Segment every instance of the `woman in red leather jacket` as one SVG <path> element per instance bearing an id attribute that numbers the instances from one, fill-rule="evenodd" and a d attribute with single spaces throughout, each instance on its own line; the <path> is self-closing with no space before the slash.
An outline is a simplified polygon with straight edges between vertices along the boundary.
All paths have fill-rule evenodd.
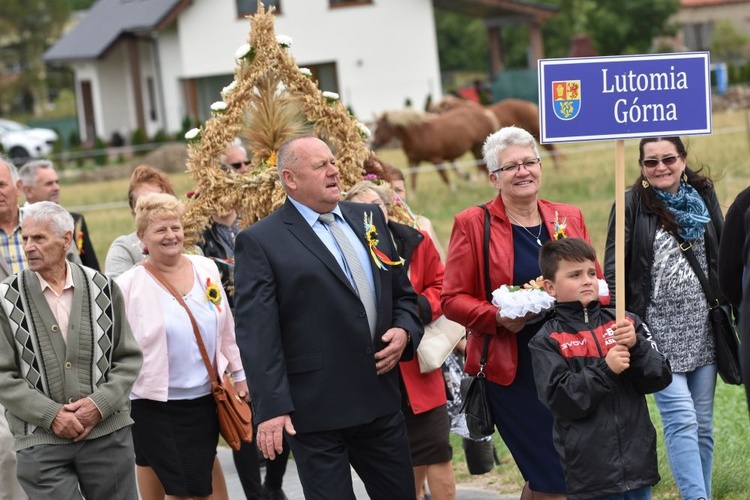
<path id="1" fill-rule="evenodd" d="M 445 317 L 466 326 L 468 335 L 467 356 L 465 371 L 471 375 L 477 374 L 484 335 L 491 335 L 485 369 L 494 422 L 526 481 L 521 499 L 564 499 L 566 491 L 562 468 L 552 440 L 552 414 L 538 400 L 532 369 L 528 343 L 543 323 L 537 315 L 511 319 L 501 317 L 499 308 L 488 301 L 485 289 L 483 237 L 485 224 L 485 210 L 480 207 L 471 207 L 456 215 L 449 246 L 442 297 L 442 306 Z M 515 127 L 506 127 L 486 138 L 483 151 L 491 182 L 498 190 L 497 198 L 485 204 L 490 217 L 489 277 L 490 291 L 505 285 L 522 285 L 541 275 L 537 258 L 542 244 L 553 237 L 577 237 L 590 241 L 581 211 L 575 207 L 539 199 L 538 195 L 542 178 L 542 164 L 535 139 L 525 130 Z"/>
<path id="2" fill-rule="evenodd" d="M 421 491 L 426 478 L 432 498 L 436 500 L 455 499 L 456 489 L 452 461 L 452 450 L 449 440 L 450 425 L 444 379 L 440 368 L 427 373 L 421 373 L 416 355 L 413 360 L 399 363 L 402 385 L 402 411 L 405 418 L 414 471 L 416 491 Z M 442 288 L 444 268 L 435 245 L 426 233 L 390 220 L 388 226 L 397 248 L 409 273 L 410 281 L 418 296 L 419 314 L 424 324 L 430 323 L 441 315 L 440 295 Z M 347 192 L 346 200 L 378 205 L 387 216 L 392 197 L 387 189 L 366 180 L 356 185 Z"/>

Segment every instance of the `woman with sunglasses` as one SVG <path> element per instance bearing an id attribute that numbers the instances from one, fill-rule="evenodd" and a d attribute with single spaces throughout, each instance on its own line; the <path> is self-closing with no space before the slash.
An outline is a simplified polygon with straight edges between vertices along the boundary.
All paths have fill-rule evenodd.
<path id="1" fill-rule="evenodd" d="M 666 389 L 654 394 L 663 422 L 667 453 L 671 469 L 683 499 L 709 499 L 711 495 L 713 449 L 712 422 L 714 395 L 717 374 L 713 333 L 709 321 L 708 305 L 704 291 L 684 252 L 690 246 L 708 279 L 715 296 L 720 297 L 717 275 L 718 246 L 724 221 L 712 183 L 708 177 L 687 167 L 687 149 L 679 137 L 643 138 L 639 145 L 640 175 L 625 195 L 625 277 L 625 308 L 641 317 L 650 327 L 660 349 L 670 361 L 674 380 Z M 615 227 L 613 207 L 609 222 L 605 260 L 605 275 L 614 299 Z"/>

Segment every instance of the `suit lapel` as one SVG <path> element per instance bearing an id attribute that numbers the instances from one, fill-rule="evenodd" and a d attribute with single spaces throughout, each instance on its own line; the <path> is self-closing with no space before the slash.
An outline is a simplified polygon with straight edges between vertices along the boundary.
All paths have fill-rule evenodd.
<path id="1" fill-rule="evenodd" d="M 339 204 L 343 217 L 353 230 L 362 244 L 365 248 L 369 257 L 370 254 L 369 245 L 366 239 L 364 223 L 364 210 L 358 209 L 349 204 Z M 377 304 L 381 304 L 381 275 L 372 258 L 367 259 L 371 269 L 374 281 L 375 293 Z M 383 228 L 378 227 L 378 239 L 382 240 L 385 237 L 390 237 L 387 232 L 383 234 Z"/>
<path id="2" fill-rule="evenodd" d="M 356 293 L 349 280 L 335 258 L 295 207 L 287 200 L 282 207 L 280 212 L 282 219 L 288 230 L 338 278 L 352 293 Z"/>

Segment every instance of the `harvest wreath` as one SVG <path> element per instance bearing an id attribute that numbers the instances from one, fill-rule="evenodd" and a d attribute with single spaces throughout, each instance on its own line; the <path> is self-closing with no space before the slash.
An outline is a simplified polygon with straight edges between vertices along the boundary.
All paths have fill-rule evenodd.
<path id="1" fill-rule="evenodd" d="M 363 178 L 363 164 L 371 153 L 366 147 L 367 129 L 352 116 L 334 93 L 320 91 L 307 68 L 300 69 L 288 51 L 292 43 L 291 38 L 275 34 L 273 7 L 265 8 L 259 1 L 257 13 L 249 17 L 251 28 L 248 43 L 239 48 L 235 55 L 236 64 L 234 81 L 221 92 L 222 100 L 211 105 L 212 115 L 200 128 L 187 132 L 188 152 L 187 169 L 194 181 L 197 195 L 187 200 L 184 221 L 186 247 L 194 244 L 208 225 L 212 214 L 233 209 L 237 211 L 241 226 L 245 227 L 265 217 L 283 203 L 285 194 L 278 179 L 275 163 L 276 152 L 283 142 L 296 135 L 311 133 L 328 141 L 336 155 L 342 190 L 348 189 Z M 226 172 L 221 169 L 220 158 L 226 147 L 239 136 L 252 155 L 249 173 L 242 175 Z"/>

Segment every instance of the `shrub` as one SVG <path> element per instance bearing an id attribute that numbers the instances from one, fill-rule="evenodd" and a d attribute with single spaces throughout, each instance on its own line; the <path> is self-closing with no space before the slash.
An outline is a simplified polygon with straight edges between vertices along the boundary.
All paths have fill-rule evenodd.
<path id="1" fill-rule="evenodd" d="M 134 147 L 145 145 L 147 143 L 146 139 L 146 135 L 144 131 L 140 128 L 136 128 L 133 132 L 131 136 L 130 145 Z M 144 149 L 134 150 L 134 154 L 137 156 L 143 156 L 146 152 Z"/>
<path id="2" fill-rule="evenodd" d="M 162 128 L 156 132 L 151 141 L 153 143 L 160 143 L 169 142 L 171 139 Z"/>
<path id="3" fill-rule="evenodd" d="M 108 155 L 106 151 L 106 145 L 104 141 L 100 137 L 96 137 L 93 148 L 96 152 L 93 157 L 94 163 L 98 166 L 103 166 L 107 164 L 108 160 Z"/>
<path id="4" fill-rule="evenodd" d="M 68 145 L 71 150 L 75 149 L 76 147 L 80 146 L 81 143 L 80 136 L 77 129 L 76 131 L 75 129 L 70 132 L 68 140 Z"/>

